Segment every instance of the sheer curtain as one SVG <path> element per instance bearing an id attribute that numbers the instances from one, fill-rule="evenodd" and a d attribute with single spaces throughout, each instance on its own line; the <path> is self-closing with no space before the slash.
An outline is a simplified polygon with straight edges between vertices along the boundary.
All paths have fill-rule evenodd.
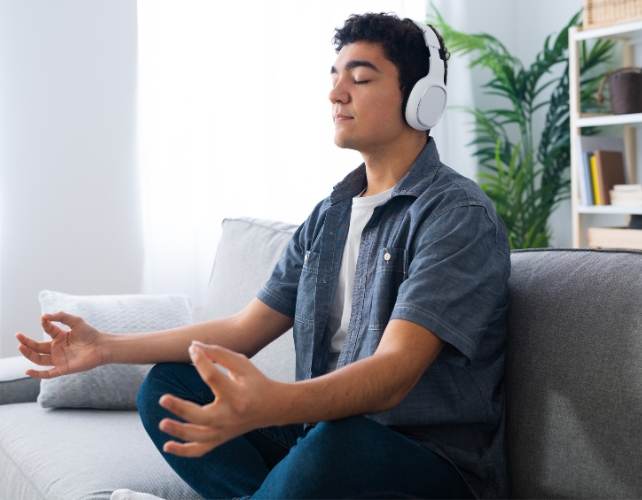
<path id="1" fill-rule="evenodd" d="M 302 223 L 317 202 L 328 195 L 336 182 L 362 162 L 359 154 L 334 147 L 328 95 L 330 88 L 329 69 L 336 56 L 330 42 L 335 27 L 340 26 L 351 13 L 394 11 L 400 16 L 425 20 L 426 0 L 247 0 L 223 1 L 201 0 L 138 0 L 139 47 L 139 160 L 143 207 L 145 262 L 142 290 L 146 293 L 185 293 L 191 297 L 196 311 L 200 308 L 220 233 L 221 221 L 226 217 L 250 216 Z"/>
<path id="2" fill-rule="evenodd" d="M 474 138 L 471 123 L 472 119 L 470 115 L 464 112 L 461 108 L 474 107 L 474 99 L 472 75 L 468 65 L 470 57 L 452 54 L 448 64 L 448 102 L 447 109 L 439 123 L 430 134 L 434 137 L 439 150 L 441 161 L 458 172 L 474 180 L 478 171 L 478 163 L 473 154 L 474 148 L 468 145 Z M 466 0 L 430 0 L 427 14 L 432 15 L 432 6 L 436 7 L 448 23 L 456 29 L 468 31 L 469 18 Z"/>

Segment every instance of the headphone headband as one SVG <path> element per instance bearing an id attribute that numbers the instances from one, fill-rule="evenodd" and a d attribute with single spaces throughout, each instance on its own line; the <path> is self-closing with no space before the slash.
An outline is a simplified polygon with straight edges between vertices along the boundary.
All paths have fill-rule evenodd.
<path id="1" fill-rule="evenodd" d="M 435 32 L 424 23 L 414 20 L 412 20 L 415 25 L 420 28 L 424 36 L 424 39 L 427 46 L 436 48 L 438 51 L 440 48 L 440 44 Z"/>

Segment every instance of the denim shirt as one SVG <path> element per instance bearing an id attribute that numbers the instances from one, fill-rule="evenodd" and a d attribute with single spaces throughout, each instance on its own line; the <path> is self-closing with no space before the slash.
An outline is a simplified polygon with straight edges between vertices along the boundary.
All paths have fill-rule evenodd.
<path id="1" fill-rule="evenodd" d="M 447 344 L 402 402 L 394 408 L 367 416 L 396 430 L 453 463 L 478 498 L 505 498 L 509 495 L 504 438 L 505 404 L 503 386 L 510 264 L 510 250 L 505 227 L 487 196 L 475 183 L 441 163 L 432 137 L 387 200 L 378 205 L 363 231 L 356 268 L 351 317 L 345 343 L 338 360 L 337 369 L 374 354 L 390 319 L 400 318 L 424 326 Z M 330 335 L 326 333 L 326 325 L 338 280 L 342 254 L 349 227 L 352 199 L 367 187 L 366 170 L 363 164 L 335 186 L 331 195 L 319 203 L 294 235 L 258 298 L 270 307 L 294 319 L 294 340 L 296 352 L 296 380 L 303 380 L 325 374 L 328 359 Z"/>

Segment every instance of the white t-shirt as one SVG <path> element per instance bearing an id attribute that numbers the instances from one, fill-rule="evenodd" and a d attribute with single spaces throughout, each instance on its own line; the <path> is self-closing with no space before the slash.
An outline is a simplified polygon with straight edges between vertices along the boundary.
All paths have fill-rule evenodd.
<path id="1" fill-rule="evenodd" d="M 338 358 L 344 344 L 350 321 L 352 305 L 352 299 L 357 261 L 363 229 L 370 219 L 376 206 L 382 203 L 390 197 L 393 188 L 373 196 L 353 198 L 350 223 L 341 263 L 337 288 L 328 318 L 327 328 L 331 335 L 329 350 L 328 372 L 336 369 Z"/>

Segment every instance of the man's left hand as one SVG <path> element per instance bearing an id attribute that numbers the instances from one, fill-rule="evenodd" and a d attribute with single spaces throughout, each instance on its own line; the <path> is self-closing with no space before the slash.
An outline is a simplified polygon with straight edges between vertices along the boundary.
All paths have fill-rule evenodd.
<path id="1" fill-rule="evenodd" d="M 185 421 L 184 423 L 168 418 L 162 420 L 158 427 L 164 432 L 186 442 L 169 441 L 162 447 L 165 452 L 185 457 L 200 457 L 225 442 L 258 428 L 275 425 L 279 402 L 287 385 L 268 378 L 244 356 L 219 346 L 210 346 L 194 341 L 189 350 L 192 361 L 201 377 L 211 389 L 215 397 L 214 402 L 203 406 L 166 394 L 161 397 L 160 405 Z M 228 371 L 227 375 L 217 368 L 214 363 L 219 364 Z"/>

